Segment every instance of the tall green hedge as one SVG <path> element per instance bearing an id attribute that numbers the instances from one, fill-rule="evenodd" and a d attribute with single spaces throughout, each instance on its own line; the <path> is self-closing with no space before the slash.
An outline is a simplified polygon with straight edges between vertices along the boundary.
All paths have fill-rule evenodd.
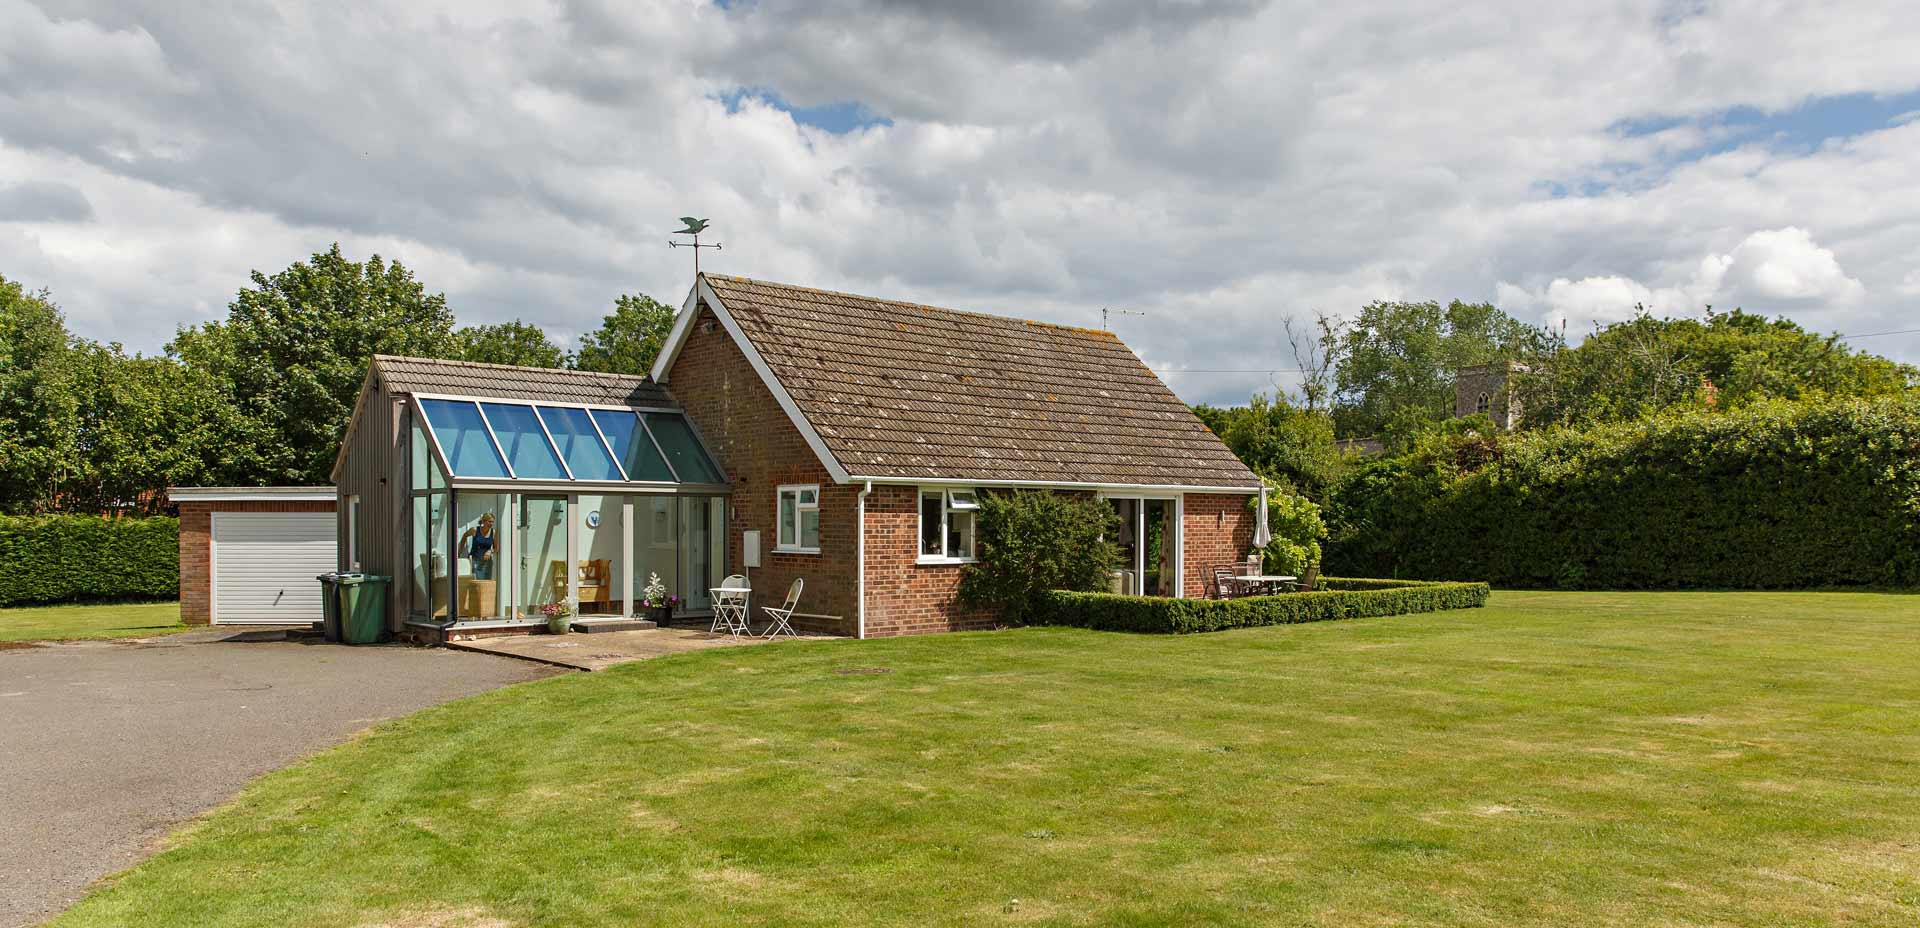
<path id="1" fill-rule="evenodd" d="M 93 516 L 0 517 L 0 605 L 126 598 L 166 598 L 178 595 L 178 520 L 167 517 L 109 519 Z"/>
<path id="2" fill-rule="evenodd" d="M 1588 430 L 1552 430 L 1505 437 L 1456 463 L 1401 459 L 1370 465 L 1341 488 L 1334 497 L 1334 531 L 1324 561 L 1342 573 L 1429 579 L 1471 577 L 1501 586 L 1587 588 L 1784 588 L 1843 585 L 1913 586 L 1920 583 L 1920 395 L 1882 399 L 1768 404 L 1731 414 L 1692 413 Z"/>
<path id="3" fill-rule="evenodd" d="M 1031 616 L 1032 624 L 1070 626 L 1112 631 L 1183 634 L 1239 628 L 1418 613 L 1483 606 L 1491 593 L 1485 583 L 1354 580 L 1323 578 L 1320 590 L 1226 600 L 1183 599 L 1050 590 L 1041 596 Z"/>

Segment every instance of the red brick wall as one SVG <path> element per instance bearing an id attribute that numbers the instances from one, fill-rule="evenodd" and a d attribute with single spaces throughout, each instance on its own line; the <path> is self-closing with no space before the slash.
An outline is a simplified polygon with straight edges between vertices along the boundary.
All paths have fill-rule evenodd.
<path id="1" fill-rule="evenodd" d="M 1243 561 L 1251 548 L 1255 524 L 1255 513 L 1248 503 L 1249 496 L 1233 494 L 1186 494 L 1183 503 L 1184 595 L 1191 598 L 1203 598 L 1210 595 L 1211 570 L 1214 566 Z"/>
<path id="2" fill-rule="evenodd" d="M 179 516 L 179 592 L 182 623 L 190 625 L 206 625 L 210 623 L 211 589 L 210 563 L 211 555 L 211 513 L 216 512 L 332 512 L 337 509 L 334 501 L 269 501 L 223 502 L 184 501 L 177 505 Z"/>
<path id="3" fill-rule="evenodd" d="M 759 606 L 780 604 L 795 577 L 806 580 L 799 612 L 840 617 L 835 622 L 796 618 L 796 627 L 851 636 L 857 629 L 855 526 L 858 488 L 836 484 L 736 344 L 703 305 L 684 346 L 668 372 L 668 388 L 717 457 L 733 489 L 728 503 L 727 544 L 729 572 L 742 572 L 741 532 L 760 530 L 762 567 L 750 571 L 756 626 L 763 620 Z M 820 485 L 820 554 L 776 553 L 777 487 L 787 484 Z M 712 332 L 702 331 L 708 321 L 715 321 Z"/>
<path id="4" fill-rule="evenodd" d="M 955 597 L 963 566 L 950 564 L 926 565 L 916 563 L 918 551 L 918 487 L 907 486 L 876 486 L 867 499 L 866 553 L 867 605 L 866 625 L 869 638 L 961 630 L 994 628 L 998 618 L 991 610 L 969 610 L 959 607 Z"/>

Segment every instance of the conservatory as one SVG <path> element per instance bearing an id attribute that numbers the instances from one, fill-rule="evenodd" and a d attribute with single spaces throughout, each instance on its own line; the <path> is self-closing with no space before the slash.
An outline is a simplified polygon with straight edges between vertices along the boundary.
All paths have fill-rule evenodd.
<path id="1" fill-rule="evenodd" d="M 645 616 L 645 592 L 652 581 L 679 600 L 678 612 L 706 613 L 709 589 L 718 586 L 725 568 L 725 477 L 682 412 L 669 406 L 619 405 L 505 397 L 412 392 L 396 410 L 408 449 L 404 514 L 407 544 L 401 558 L 409 582 L 402 584 L 406 622 L 441 628 L 497 628 L 544 621 L 543 606 L 571 602 L 581 616 Z"/>

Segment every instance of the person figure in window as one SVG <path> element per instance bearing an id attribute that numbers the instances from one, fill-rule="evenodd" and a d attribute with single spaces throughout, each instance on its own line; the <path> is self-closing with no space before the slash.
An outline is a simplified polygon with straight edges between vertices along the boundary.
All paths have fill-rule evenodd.
<path id="1" fill-rule="evenodd" d="M 466 548 L 471 562 L 473 580 L 492 580 L 494 563 L 493 557 L 496 543 L 495 518 L 491 512 L 481 515 L 476 527 L 468 529 L 461 537 L 460 546 Z"/>

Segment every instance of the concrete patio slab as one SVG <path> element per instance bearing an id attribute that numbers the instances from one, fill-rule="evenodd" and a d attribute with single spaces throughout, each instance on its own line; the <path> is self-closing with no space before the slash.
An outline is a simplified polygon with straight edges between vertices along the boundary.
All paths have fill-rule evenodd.
<path id="1" fill-rule="evenodd" d="M 446 643 L 446 648 L 513 657 L 577 670 L 594 671 L 628 662 L 705 649 L 774 643 L 762 637 L 738 638 L 727 635 L 711 635 L 703 628 L 667 627 L 641 630 L 561 635 L 538 634 L 474 639 Z M 831 636 L 803 635 L 798 639 L 782 638 L 778 641 L 805 640 L 822 640 Z"/>

